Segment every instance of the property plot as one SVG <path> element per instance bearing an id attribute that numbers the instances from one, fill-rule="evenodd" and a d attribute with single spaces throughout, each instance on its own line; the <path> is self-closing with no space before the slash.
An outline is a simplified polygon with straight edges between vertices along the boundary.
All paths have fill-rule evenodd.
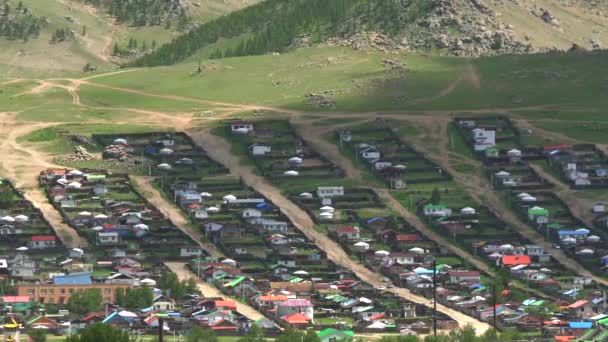
<path id="1" fill-rule="evenodd" d="M 237 153 L 242 155 L 247 154 L 252 163 L 254 163 L 259 173 L 281 187 L 290 187 L 303 185 L 312 180 L 317 179 L 328 181 L 334 181 L 343 178 L 344 172 L 333 163 L 322 156 L 304 141 L 295 131 L 289 122 L 284 120 L 261 120 L 253 122 L 232 121 L 217 129 L 216 133 L 226 137 L 232 142 Z"/>
<path id="2" fill-rule="evenodd" d="M 442 168 L 425 157 L 410 146 L 401 141 L 396 133 L 383 123 L 373 123 L 353 127 L 346 131 L 336 132 L 337 138 L 341 146 L 359 165 L 369 169 L 379 179 L 394 189 L 403 189 L 412 184 L 430 183 L 447 181 L 451 178 Z"/>
<path id="3" fill-rule="evenodd" d="M 604 188 L 608 187 L 608 159 L 605 154 L 594 145 L 566 145 L 556 145 L 552 150 L 550 147 L 546 150 L 547 160 L 551 168 L 566 182 L 572 187 L 578 189 L 591 189 Z"/>
<path id="4" fill-rule="evenodd" d="M 565 251 L 574 257 L 582 264 L 589 269 L 601 272 L 603 265 L 602 257 L 608 254 L 604 241 L 608 240 L 608 235 L 605 230 L 599 227 L 586 227 L 582 221 L 572 214 L 567 205 L 560 200 L 554 193 L 546 191 L 518 193 L 513 192 L 506 195 L 511 206 L 520 216 L 523 220 L 543 234 L 547 240 L 559 245 Z"/>
<path id="5" fill-rule="evenodd" d="M 50 225 L 44 218 L 41 212 L 25 199 L 9 180 L 0 178 L 0 255 L 13 255 L 16 249 L 18 253 L 28 259 L 39 260 L 43 259 L 51 261 L 61 261 L 56 259 L 66 254 L 66 250 Z M 28 273 L 28 269 L 23 269 L 24 273 Z M 8 266 L 4 264 L 4 269 Z"/>
<path id="6" fill-rule="evenodd" d="M 195 243 L 178 229 L 159 211 L 147 202 L 132 186 L 127 175 L 110 173 L 103 170 L 77 170 L 58 169 L 43 171 L 40 176 L 40 182 L 45 188 L 51 202 L 64 218 L 67 223 L 74 228 L 95 247 L 95 252 L 101 256 L 109 256 L 128 253 L 138 253 L 162 260 L 183 257 L 186 248 L 190 248 Z M 204 253 L 199 248 L 197 253 Z"/>

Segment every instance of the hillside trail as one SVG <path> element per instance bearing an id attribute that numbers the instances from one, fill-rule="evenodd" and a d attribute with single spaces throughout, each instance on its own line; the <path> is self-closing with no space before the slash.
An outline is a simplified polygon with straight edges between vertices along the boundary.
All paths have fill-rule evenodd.
<path id="1" fill-rule="evenodd" d="M 551 242 L 545 240 L 545 237 L 532 227 L 525 223 L 506 206 L 503 201 L 490 185 L 486 178 L 481 175 L 478 177 L 472 177 L 453 168 L 449 162 L 446 163 L 446 157 L 437 157 L 437 155 L 428 149 L 429 142 L 412 141 L 415 145 L 417 149 L 424 153 L 427 157 L 440 165 L 443 169 L 448 171 L 453 176 L 455 181 L 465 187 L 467 191 L 478 204 L 488 207 L 497 218 L 531 240 L 533 243 L 543 247 L 545 251 L 571 272 L 587 277 L 591 277 L 596 282 L 603 285 L 608 286 L 608 280 L 593 274 L 572 258 L 565 254 L 563 250 L 555 248 Z M 448 135 L 446 130 L 444 135 Z M 444 147 L 443 151 L 448 151 Z"/>
<path id="2" fill-rule="evenodd" d="M 460 86 L 465 83 L 468 83 L 476 89 L 481 89 L 481 77 L 479 73 L 475 67 L 469 59 L 467 59 L 467 63 L 464 71 L 455 79 L 449 83 L 435 95 L 431 97 L 425 98 L 416 99 L 410 102 L 412 104 L 419 104 L 431 102 L 435 101 L 442 98 L 446 97 L 451 94 Z"/>
<path id="3" fill-rule="evenodd" d="M 208 252 L 212 256 L 216 258 L 222 259 L 226 257 L 216 246 L 210 243 L 206 243 L 204 238 L 200 231 L 198 231 L 192 228 L 188 219 L 181 210 L 167 200 L 152 184 L 154 178 L 145 176 L 130 175 L 129 178 L 143 191 L 142 195 L 155 207 L 161 211 L 175 226 L 197 243 L 200 247 Z"/>
<path id="4" fill-rule="evenodd" d="M 165 262 L 165 265 L 174 273 L 175 273 L 180 281 L 186 281 L 193 278 L 196 282 L 199 290 L 205 298 L 231 298 L 218 290 L 217 288 L 210 284 L 203 281 L 187 267 L 185 263 L 181 262 Z M 251 320 L 256 321 L 265 318 L 260 312 L 253 307 L 238 300 L 234 300 L 237 306 L 237 311 Z"/>
<path id="5" fill-rule="evenodd" d="M 70 248 L 79 247 L 87 247 L 88 243 L 84 238 L 80 237 L 76 231 L 65 223 L 57 210 L 50 204 L 46 195 L 39 187 L 37 181 L 41 169 L 61 167 L 48 161 L 49 157 L 39 151 L 22 146 L 16 139 L 36 130 L 57 125 L 52 123 L 45 123 L 18 125 L 15 121 L 16 113 L 0 113 L 0 156 L 0 164 L 8 179 L 15 182 L 15 186 L 23 190 L 23 196 L 41 211 L 43 216 L 50 224 L 64 245 Z"/>
<path id="6" fill-rule="evenodd" d="M 231 144 L 223 138 L 212 134 L 206 129 L 204 130 L 187 132 L 196 144 L 205 149 L 211 158 L 219 162 L 229 169 L 234 176 L 241 177 L 245 183 L 252 187 L 279 207 L 282 213 L 286 215 L 297 228 L 327 254 L 328 259 L 336 264 L 353 272 L 362 280 L 376 287 L 385 286 L 384 276 L 370 270 L 361 264 L 351 259 L 339 245 L 327 236 L 315 230 L 315 226 L 308 214 L 288 199 L 276 188 L 265 179 L 255 174 L 250 166 L 242 165 L 239 158 L 231 153 Z M 474 318 L 442 305 L 436 304 L 439 311 L 450 316 L 458 321 L 462 326 L 469 324 L 475 328 L 477 332 L 482 333 L 489 329 L 489 325 Z M 428 307 L 432 307 L 427 298 L 416 295 L 404 288 L 393 288 L 389 291 L 405 299 Z"/>

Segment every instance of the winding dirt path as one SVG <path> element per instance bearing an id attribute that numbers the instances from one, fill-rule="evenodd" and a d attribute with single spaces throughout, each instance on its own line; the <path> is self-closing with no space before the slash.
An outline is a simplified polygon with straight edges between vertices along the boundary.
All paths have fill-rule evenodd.
<path id="1" fill-rule="evenodd" d="M 272 201 L 292 222 L 302 232 L 321 249 L 325 252 L 332 262 L 353 272 L 362 280 L 376 287 L 385 285 L 383 276 L 368 269 L 361 264 L 351 259 L 338 244 L 323 234 L 314 229 L 314 223 L 306 212 L 282 195 L 280 191 L 269 183 L 263 178 L 255 174 L 250 167 L 241 165 L 239 158 L 231 153 L 231 146 L 229 142 L 222 138 L 211 134 L 208 130 L 189 133 L 195 142 L 207 151 L 210 157 L 221 163 L 230 170 L 232 174 L 242 178 L 244 182 Z M 438 304 L 437 307 L 439 311 L 450 316 L 462 325 L 472 325 L 478 333 L 482 333 L 490 329 L 490 325 L 445 306 Z M 428 307 L 432 307 L 428 299 L 414 294 L 406 288 L 394 288 L 389 291 L 403 298 Z"/>
<path id="2" fill-rule="evenodd" d="M 226 256 L 213 244 L 203 242 L 204 240 L 203 235 L 198 231 L 192 228 L 189 224 L 189 220 L 184 216 L 183 212 L 165 198 L 152 184 L 153 177 L 129 175 L 130 179 L 135 182 L 139 188 L 143 190 L 143 194 L 149 202 L 162 212 L 173 224 L 205 250 L 212 256 L 218 258 L 225 258 Z"/>
<path id="3" fill-rule="evenodd" d="M 185 263 L 179 262 L 166 262 L 165 264 L 172 272 L 176 274 L 179 280 L 182 281 L 193 279 L 197 282 L 198 289 L 202 293 L 204 297 L 211 298 L 231 298 L 221 292 L 214 286 L 201 280 L 199 277 L 187 268 Z M 236 300 L 237 307 L 237 311 L 251 320 L 256 321 L 265 317 L 253 307 Z"/>
<path id="4" fill-rule="evenodd" d="M 69 248 L 80 247 L 85 247 L 89 245 L 85 238 L 80 237 L 76 231 L 64 222 L 60 214 L 49 202 L 44 192 L 39 188 L 37 180 L 40 171 L 45 168 L 61 167 L 48 161 L 50 158 L 41 152 L 23 146 L 16 140 L 20 137 L 36 130 L 57 125 L 52 123 L 34 124 L 17 124 L 15 120 L 16 113 L 0 113 L 0 157 L 0 164 L 5 174 L 11 181 L 15 182 L 15 186 L 23 190 L 24 197 L 40 210 L 64 245 Z"/>

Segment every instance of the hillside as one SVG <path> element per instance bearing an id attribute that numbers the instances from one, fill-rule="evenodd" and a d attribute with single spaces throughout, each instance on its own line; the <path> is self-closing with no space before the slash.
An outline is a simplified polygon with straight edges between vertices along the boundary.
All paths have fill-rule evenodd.
<path id="1" fill-rule="evenodd" d="M 419 1 L 383 0 L 341 0 L 332 2 L 291 0 L 281 1 L 268 0 L 201 26 L 133 64 L 137 66 L 169 65 L 193 55 L 201 48 L 208 48 L 217 42 L 228 39 L 234 41 L 227 47 L 220 45 L 209 57 L 243 56 L 272 52 L 281 52 L 292 48 L 327 42 L 333 45 L 346 45 L 358 48 L 376 47 L 385 50 L 411 51 L 462 56 L 482 56 L 515 53 L 528 53 L 570 49 L 574 45 L 584 49 L 602 49 L 602 37 L 608 36 L 608 4 L 598 1 L 566 0 L 542 0 L 520 1 L 490 0 L 464 0 L 460 1 L 444 0 Z M 274 18 L 271 22 L 265 18 Z"/>
<path id="2" fill-rule="evenodd" d="M 127 48 L 130 41 L 136 40 L 139 44 L 139 52 L 145 43 L 147 52 L 180 35 L 177 23 L 179 18 L 170 18 L 171 26 L 148 23 L 144 25 L 136 25 L 128 21 L 119 22 L 115 16 L 111 16 L 104 3 L 96 7 L 94 2 L 87 0 L 22 0 L 23 8 L 19 9 L 19 0 L 6 0 L 1 2 L 9 7 L 8 15 L 4 15 L 4 5 L 0 11 L 0 70 L 8 76 L 19 77 L 30 75 L 61 75 L 67 73 L 80 72 L 87 63 L 101 69 L 116 68 L 115 62 L 125 62 L 113 55 L 114 44 Z M 188 24 L 196 26 L 230 12 L 258 2 L 260 0 L 190 0 L 182 1 L 189 10 L 187 14 Z M 19 30 L 16 29 L 33 31 L 26 37 L 6 32 Z"/>

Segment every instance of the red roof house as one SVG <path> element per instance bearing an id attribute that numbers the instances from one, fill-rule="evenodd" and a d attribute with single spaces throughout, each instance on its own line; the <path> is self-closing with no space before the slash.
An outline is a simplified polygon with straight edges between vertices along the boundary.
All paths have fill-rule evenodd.
<path id="1" fill-rule="evenodd" d="M 531 263 L 531 259 L 529 255 L 504 255 L 502 258 L 502 265 L 511 267 L 521 265 L 530 265 Z"/>
<path id="2" fill-rule="evenodd" d="M 281 318 L 284 321 L 289 324 L 294 325 L 301 325 L 308 324 L 311 320 L 310 318 L 300 313 L 295 313 L 288 316 L 285 316 Z"/>

